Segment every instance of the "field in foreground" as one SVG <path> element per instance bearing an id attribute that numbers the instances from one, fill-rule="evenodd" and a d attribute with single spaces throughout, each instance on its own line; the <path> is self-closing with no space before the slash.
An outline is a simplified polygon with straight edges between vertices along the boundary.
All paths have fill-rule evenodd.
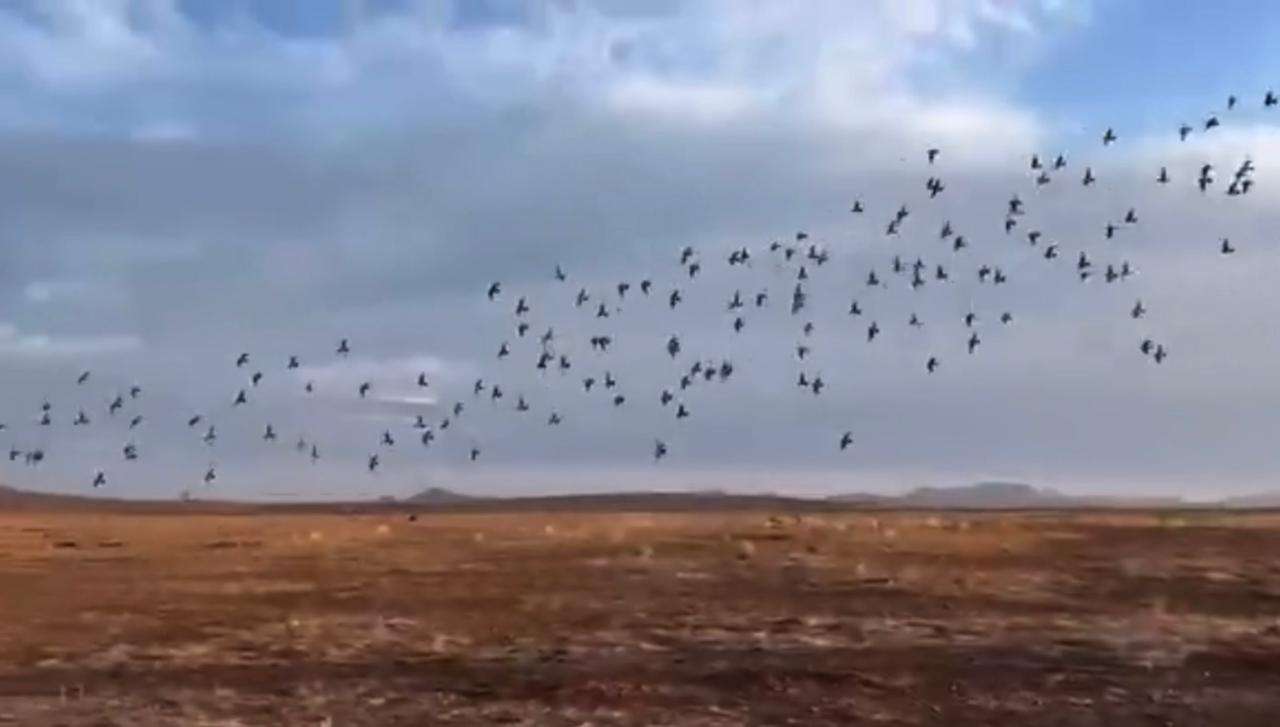
<path id="1" fill-rule="evenodd" d="M 388 510 L 375 514 L 124 514 L 57 512 L 0 513 L 0 724 L 314 724 L 737 725 L 741 724 L 1272 725 L 1280 713 L 1280 515 L 1171 514 L 775 513 L 528 513 L 406 514 Z"/>

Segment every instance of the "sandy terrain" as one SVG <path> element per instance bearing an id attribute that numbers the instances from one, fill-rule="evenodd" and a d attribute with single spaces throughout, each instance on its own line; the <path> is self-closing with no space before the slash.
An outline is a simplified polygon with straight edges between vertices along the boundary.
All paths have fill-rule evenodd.
<path id="1" fill-rule="evenodd" d="M 798 724 L 1275 725 L 1280 717 L 1280 515 L 1168 514 L 754 513 L 531 513 L 377 514 L 184 514 L 27 511 L 0 516 L 0 724 L 31 725 L 356 725 L 371 724 L 683 725 Z"/>

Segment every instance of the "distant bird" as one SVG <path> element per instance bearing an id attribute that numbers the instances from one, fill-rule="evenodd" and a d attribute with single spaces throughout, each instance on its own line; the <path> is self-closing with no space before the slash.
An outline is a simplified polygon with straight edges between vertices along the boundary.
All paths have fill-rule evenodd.
<path id="1" fill-rule="evenodd" d="M 1179 135 L 1180 141 L 1185 141 L 1190 134 L 1194 130 L 1191 126 L 1184 123 L 1180 126 L 1178 131 Z"/>
<path id="2" fill-rule="evenodd" d="M 970 337 L 967 344 L 969 354 L 974 354 L 976 348 L 979 344 L 981 342 L 979 337 L 975 331 Z"/>
<path id="3" fill-rule="evenodd" d="M 1212 115 L 1207 118 L 1204 124 L 1204 130 L 1207 131 L 1216 128 L 1220 125 L 1220 121 L 1216 115 Z"/>
<path id="4" fill-rule="evenodd" d="M 669 308 L 674 309 L 682 300 L 679 289 L 673 289 L 669 296 L 668 300 Z"/>
<path id="5" fill-rule="evenodd" d="M 236 367 L 240 368 L 246 365 L 249 361 L 249 353 L 241 353 L 237 358 L 235 362 Z"/>
<path id="6" fill-rule="evenodd" d="M 1157 345 L 1153 357 L 1156 363 L 1160 365 L 1167 356 L 1167 352 L 1163 345 Z"/>
<path id="7" fill-rule="evenodd" d="M 873 321 L 869 327 L 867 333 L 867 341 L 869 342 L 873 341 L 876 336 L 880 333 L 880 329 L 877 323 Z"/>
<path id="8" fill-rule="evenodd" d="M 277 437 L 276 433 L 272 425 L 269 422 L 265 427 L 262 439 L 269 442 L 276 441 Z"/>
<path id="9" fill-rule="evenodd" d="M 1139 347 L 1140 351 L 1145 355 L 1150 355 L 1155 345 L 1153 341 L 1149 338 L 1142 341 Z"/>
<path id="10" fill-rule="evenodd" d="M 939 365 L 939 361 L 936 357 L 930 356 L 926 363 L 926 372 L 932 374 L 937 369 Z"/>
<path id="11" fill-rule="evenodd" d="M 661 439 L 655 440 L 654 453 L 654 460 L 659 460 L 668 454 L 668 447 Z"/>
<path id="12" fill-rule="evenodd" d="M 650 280 L 645 279 L 641 281 L 640 286 L 641 290 L 644 295 L 649 295 L 652 284 Z"/>
<path id="13" fill-rule="evenodd" d="M 199 424 L 202 420 L 202 416 L 197 414 L 188 419 L 187 424 L 189 428 L 193 428 Z"/>
<path id="14" fill-rule="evenodd" d="M 288 370 L 294 370 L 300 368 L 299 358 L 295 355 L 291 355 L 288 360 L 287 367 Z"/>
<path id="15" fill-rule="evenodd" d="M 1161 184 L 1168 184 L 1170 180 L 1168 172 L 1166 167 L 1161 166 L 1159 174 L 1157 178 L 1157 182 Z"/>
<path id="16" fill-rule="evenodd" d="M 683 403 L 679 403 L 676 414 L 676 418 L 679 419 L 687 418 L 689 416 L 689 412 Z"/>
<path id="17" fill-rule="evenodd" d="M 429 387 L 429 383 L 426 376 L 425 372 L 419 372 L 417 379 L 417 386 L 421 388 L 425 388 Z"/>
<path id="18" fill-rule="evenodd" d="M 130 430 L 137 428 L 144 420 L 142 415 L 135 415 L 131 420 L 129 426 Z"/>
<path id="19" fill-rule="evenodd" d="M 251 386 L 257 387 L 263 378 L 263 372 L 255 372 L 251 377 Z"/>
<path id="20" fill-rule="evenodd" d="M 562 421 L 561 417 L 558 413 L 553 411 L 549 416 L 547 421 L 548 426 L 556 426 L 560 425 Z"/>
<path id="21" fill-rule="evenodd" d="M 528 313 L 530 310 L 525 297 L 521 296 L 518 300 L 514 313 L 517 316 L 522 316 Z"/>
<path id="22" fill-rule="evenodd" d="M 501 292 L 501 284 L 498 282 L 493 282 L 489 287 L 487 291 L 487 296 L 490 301 L 494 300 Z"/>
<path id="23" fill-rule="evenodd" d="M 850 210 L 853 214 L 860 214 L 864 212 L 863 203 L 859 200 L 855 200 Z"/>
<path id="24" fill-rule="evenodd" d="M 1265 95 L 1264 100 L 1264 108 L 1269 108 L 1277 105 L 1278 101 L 1276 94 L 1272 91 L 1268 90 Z"/>
<path id="25" fill-rule="evenodd" d="M 1144 316 L 1146 312 L 1146 308 L 1143 305 L 1140 299 L 1135 302 L 1130 314 L 1133 319 L 1138 319 Z"/>
<path id="26" fill-rule="evenodd" d="M 342 338 L 336 350 L 336 354 L 344 356 L 349 355 L 350 351 L 348 339 Z"/>
<path id="27" fill-rule="evenodd" d="M 1007 311 L 1001 314 L 1000 320 L 1002 324 L 1010 324 L 1013 320 L 1013 315 Z"/>
<path id="28" fill-rule="evenodd" d="M 210 425 L 202 439 L 205 444 L 211 446 L 216 442 L 217 439 L 216 426 Z"/>
<path id="29" fill-rule="evenodd" d="M 215 467 L 211 466 L 206 470 L 203 479 L 204 485 L 211 485 L 217 478 Z"/>
<path id="30" fill-rule="evenodd" d="M 81 373 L 77 379 L 77 385 L 83 385 L 88 381 L 91 373 L 87 370 Z"/>
<path id="31" fill-rule="evenodd" d="M 850 431 L 843 432 L 843 434 L 839 442 L 839 447 L 841 451 L 847 450 L 853 443 L 853 437 Z"/>
<path id="32" fill-rule="evenodd" d="M 77 415 L 73 422 L 73 425 L 78 426 L 84 426 L 90 424 L 90 421 L 86 413 L 82 410 L 80 410 Z"/>
<path id="33" fill-rule="evenodd" d="M 371 382 L 365 381 L 359 385 L 358 390 L 358 394 L 361 399 L 365 398 L 371 390 L 372 386 Z"/>
<path id="34" fill-rule="evenodd" d="M 471 447 L 469 454 L 470 461 L 474 462 L 477 461 L 481 453 L 480 449 L 476 447 Z"/>
<path id="35" fill-rule="evenodd" d="M 670 357 L 674 359 L 679 353 L 681 349 L 679 338 L 673 334 L 668 340 L 666 346 L 666 350 Z"/>
<path id="36" fill-rule="evenodd" d="M 568 278 L 559 264 L 555 266 L 554 276 L 557 281 L 563 282 Z"/>
<path id="37" fill-rule="evenodd" d="M 91 485 L 95 488 L 100 488 L 106 484 L 106 477 L 104 471 L 98 470 L 95 474 Z"/>
<path id="38" fill-rule="evenodd" d="M 380 465 L 380 460 L 377 454 L 372 454 L 368 456 L 367 467 L 368 472 L 373 473 L 377 470 Z"/>
<path id="39" fill-rule="evenodd" d="M 1221 241 L 1220 252 L 1224 255 L 1236 253 L 1236 248 L 1232 246 L 1228 238 L 1223 237 Z"/>
<path id="40" fill-rule="evenodd" d="M 1108 128 L 1104 134 L 1102 140 L 1104 145 L 1109 145 L 1113 143 L 1117 140 L 1117 136 L 1112 128 Z"/>
<path id="41" fill-rule="evenodd" d="M 939 149 L 935 148 L 929 148 L 927 152 L 928 163 L 932 165 L 935 161 L 940 151 Z"/>
<path id="42" fill-rule="evenodd" d="M 1083 186 L 1088 186 L 1092 184 L 1096 181 L 1096 177 L 1094 175 L 1091 167 L 1086 167 L 1082 182 Z"/>
<path id="43" fill-rule="evenodd" d="M 134 385 L 130 387 L 129 394 L 131 399 L 136 399 L 141 395 L 142 391 L 141 387 Z"/>
<path id="44" fill-rule="evenodd" d="M 862 311 L 857 300 L 856 299 L 851 302 L 848 312 L 849 315 L 854 316 L 862 316 Z"/>
<path id="45" fill-rule="evenodd" d="M 233 402 L 233 407 L 247 404 L 247 394 L 244 389 L 240 389 L 237 394 Z"/>
<path id="46" fill-rule="evenodd" d="M 393 436 L 389 430 L 384 430 L 380 442 L 384 446 L 391 447 L 395 447 L 395 440 Z"/>
<path id="47" fill-rule="evenodd" d="M 137 447 L 132 443 L 128 443 L 123 447 L 122 452 L 123 458 L 127 461 L 136 461 L 138 458 Z"/>

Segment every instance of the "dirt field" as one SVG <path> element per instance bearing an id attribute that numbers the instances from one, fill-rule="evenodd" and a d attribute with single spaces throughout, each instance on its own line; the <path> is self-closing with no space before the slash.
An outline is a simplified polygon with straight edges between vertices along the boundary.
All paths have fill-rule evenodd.
<path id="1" fill-rule="evenodd" d="M 771 725 L 794 724 L 1276 725 L 1280 719 L 1280 516 L 1210 514 L 626 514 L 421 514 L 415 521 L 391 511 L 375 514 L 162 515 L 35 512 L 0 514 L 0 725 L 286 724 Z"/>

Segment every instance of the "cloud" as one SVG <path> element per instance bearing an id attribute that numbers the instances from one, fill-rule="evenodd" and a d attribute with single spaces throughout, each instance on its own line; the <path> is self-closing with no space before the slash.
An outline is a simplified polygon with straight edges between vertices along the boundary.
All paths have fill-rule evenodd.
<path id="1" fill-rule="evenodd" d="M 410 491 L 427 483 L 511 490 L 696 484 L 783 490 L 888 489 L 998 474 L 1083 490 L 1134 480 L 1144 487 L 1244 487 L 1274 473 L 1269 362 L 1279 354 L 1264 325 L 1280 304 L 1268 290 L 1269 252 L 1257 232 L 1274 226 L 1266 173 L 1280 153 L 1268 131 L 1241 121 L 1188 145 L 1132 138 L 1104 152 L 1092 136 L 1048 187 L 1035 187 L 1026 160 L 1062 144 L 1060 124 L 983 77 L 995 68 L 1012 75 L 1063 27 L 1086 22 L 1061 4 L 976 2 L 856 3 L 545 3 L 495 15 L 432 2 L 294 26 L 254 9 L 199 16 L 159 0 L 0 14 L 0 80 L 16 103 L 0 112 L 0 168 L 6 176 L 0 298 L 13 322 L 0 338 L 9 371 L 0 388 L 23 418 L 9 436 L 67 447 L 40 473 L 5 471 L 43 487 L 75 489 L 103 461 L 128 494 L 170 494 L 218 463 L 220 494 L 252 496 L 296 479 L 308 492 Z M 59 407 L 101 407 L 135 380 L 144 384 L 145 462 L 126 470 L 116 461 L 124 427 L 113 419 L 76 443 L 27 422 L 45 394 Z M 1150 183 L 1161 162 L 1184 181 L 1205 158 L 1228 168 L 1253 154 L 1260 184 L 1249 198 L 1202 197 L 1191 187 Z M 795 318 L 784 307 L 797 273 L 766 250 L 802 229 L 833 253 L 827 266 L 810 266 L 810 309 Z M 658 399 L 696 359 L 735 362 L 734 380 L 700 383 L 678 393 L 693 415 L 678 423 Z M 954 281 L 913 290 L 889 271 L 893 256 L 947 266 Z M 1083 250 L 1102 268 L 1129 258 L 1141 273 L 1122 285 L 1078 281 L 1072 265 Z M 403 430 L 419 412 L 436 424 L 460 401 L 466 409 L 429 449 Z M 772 298 L 735 336 L 726 304 L 734 290 Z M 286 439 L 319 443 L 323 464 L 260 440 L 268 422 Z M 609 371 L 628 400 L 621 410 L 581 379 Z M 222 439 L 211 449 L 184 426 L 193 411 L 217 423 Z M 1133 205 L 1143 221 L 1107 244 L 1100 228 Z M 547 328 L 571 369 L 535 369 Z M 674 262 L 684 244 L 698 248 L 704 273 L 692 284 Z M 1135 350 L 1144 335 L 1165 342 L 1173 356 L 1158 368 Z M 954 256 L 937 234 L 945 219 L 972 241 L 968 254 Z M 1006 236 L 1003 211 L 1014 192 L 1025 198 L 1029 214 Z M 1053 264 L 1023 237 L 1034 226 L 1063 248 Z M 798 372 L 822 373 L 830 388 L 819 398 L 794 386 Z M 978 312 L 983 346 L 970 357 L 961 318 Z M 905 201 L 912 210 L 899 239 L 882 235 L 887 218 Z M 974 270 L 983 263 L 1003 265 L 1007 286 L 979 285 Z M 232 361 L 243 350 L 266 376 L 256 389 Z M 653 279 L 655 296 L 617 295 L 617 282 Z M 1220 234 L 1239 240 L 1240 256 L 1224 261 L 1211 246 Z M 803 320 L 815 323 L 811 357 L 795 360 Z M 751 265 L 729 269 L 723 258 L 742 244 L 754 251 Z M 504 400 L 472 395 L 475 378 L 502 385 Z M 512 316 L 517 296 L 532 304 L 523 338 Z M 372 479 L 362 468 L 372 450 L 385 454 L 386 470 Z M 949 191 L 929 202 L 922 180 L 936 173 Z M 611 353 L 592 351 L 588 338 L 607 331 L 616 337 Z M 1084 164 L 1093 164 L 1101 181 L 1088 191 L 1077 183 Z M 662 348 L 678 333 L 688 353 L 673 362 Z M 670 442 L 670 458 L 652 466 L 653 439 Z M 678 285 L 687 301 L 672 315 L 663 300 Z M 857 451 L 840 455 L 835 441 L 853 428 Z M 392 427 L 403 443 L 383 452 L 377 435 Z M 1137 296 L 1152 312 L 1137 324 L 1127 314 Z M 864 328 L 874 317 L 885 333 L 868 347 Z M 507 292 L 491 305 L 483 291 L 495 279 Z M 864 282 L 871 268 L 891 283 L 872 290 Z M 86 388 L 73 385 L 80 367 L 96 371 Z M 240 387 L 252 388 L 248 406 L 230 405 Z M 346 336 L 355 353 L 339 359 L 333 349 Z M 922 371 L 930 354 L 944 362 L 932 377 Z M 573 307 L 578 288 L 588 288 L 592 305 Z M 943 150 L 932 169 L 922 155 L 930 145 Z M 846 314 L 853 297 L 866 309 L 860 320 Z M 913 311 L 927 322 L 921 331 L 904 325 Z M 867 205 L 862 218 L 848 213 L 854 197 Z M 570 274 L 565 285 L 550 276 L 557 263 Z M 375 386 L 365 401 L 354 393 L 363 380 Z"/>
<path id="2" fill-rule="evenodd" d="M 1 323 L 0 328 L 0 355 L 7 355 L 37 358 L 58 357 L 62 358 L 94 356 L 106 354 L 115 354 L 140 349 L 143 345 L 141 338 L 135 335 L 54 335 L 21 331 L 11 323 Z"/>

